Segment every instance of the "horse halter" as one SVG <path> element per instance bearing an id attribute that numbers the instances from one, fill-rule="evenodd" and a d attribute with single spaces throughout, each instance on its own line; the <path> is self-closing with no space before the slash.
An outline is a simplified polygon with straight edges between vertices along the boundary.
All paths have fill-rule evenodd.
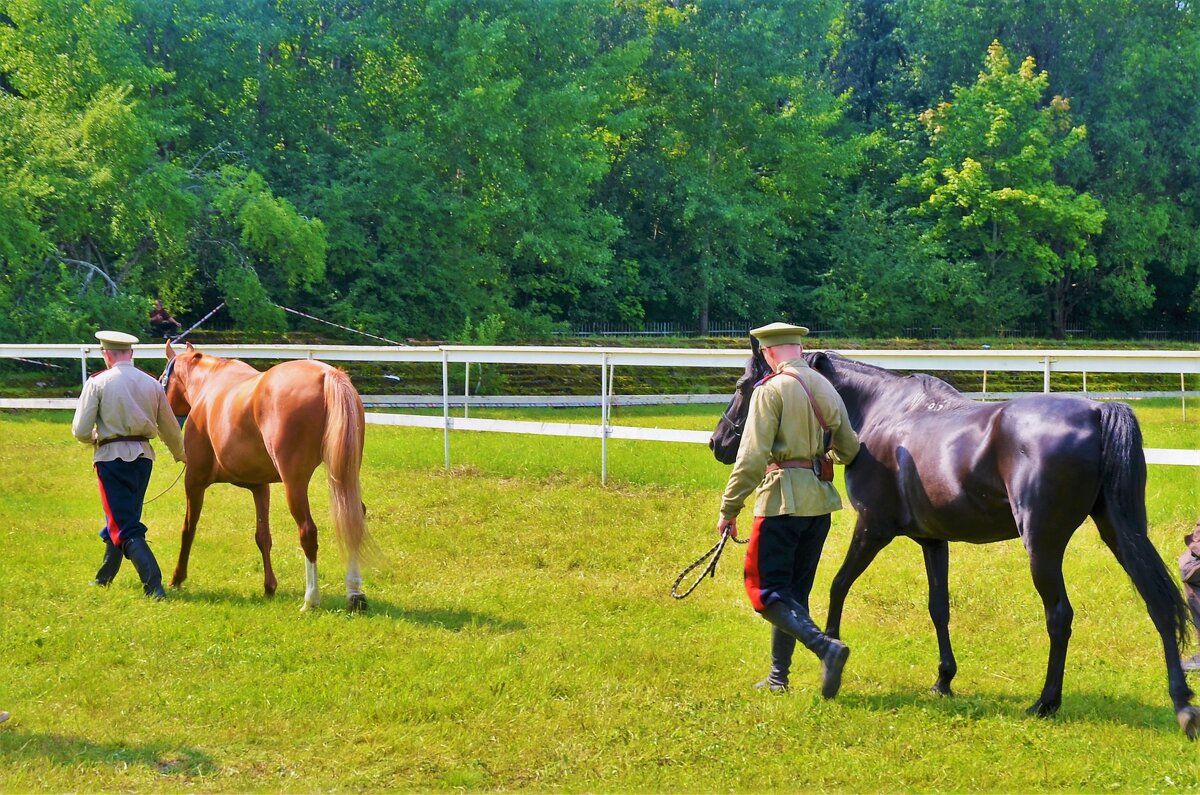
<path id="1" fill-rule="evenodd" d="M 166 392 L 169 384 L 169 380 L 173 370 L 177 357 L 173 357 L 168 361 L 164 370 L 158 380 L 165 393 Z"/>
<path id="2" fill-rule="evenodd" d="M 732 430 L 733 435 L 739 439 L 742 435 L 747 417 L 742 419 L 741 423 L 739 423 L 729 415 L 729 407 L 722 413 L 722 418 Z"/>
<path id="3" fill-rule="evenodd" d="M 167 362 L 167 364 L 158 380 L 165 394 L 168 390 L 171 375 L 178 357 L 174 357 Z M 186 415 L 174 415 L 182 428 L 188 416 Z"/>

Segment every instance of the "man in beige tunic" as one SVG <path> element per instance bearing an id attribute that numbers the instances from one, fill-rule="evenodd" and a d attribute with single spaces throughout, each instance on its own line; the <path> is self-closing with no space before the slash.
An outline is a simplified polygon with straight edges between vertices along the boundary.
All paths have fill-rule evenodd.
<path id="1" fill-rule="evenodd" d="M 77 440 L 94 445 L 93 459 L 107 524 L 101 534 L 106 546 L 104 561 L 93 583 L 108 585 L 120 569 L 122 556 L 129 558 L 140 576 L 145 594 L 157 598 L 165 597 L 158 564 L 145 539 L 147 529 L 140 519 L 155 455 L 148 440 L 160 435 L 178 463 L 185 460 L 181 431 L 157 379 L 133 366 L 133 346 L 138 338 L 121 332 L 101 331 L 96 333 L 107 369 L 90 377 L 84 385 L 72 423 L 72 432 Z"/>
<path id="2" fill-rule="evenodd" d="M 772 625 L 772 665 L 768 678 L 757 685 L 776 691 L 786 690 L 792 655 L 797 639 L 821 660 L 823 696 L 831 699 L 837 694 L 850 648 L 821 632 L 809 616 L 808 601 L 820 556 L 831 524 L 831 512 L 842 508 L 841 498 L 833 484 L 821 476 L 832 478 L 832 461 L 821 462 L 830 453 L 839 463 L 850 464 L 860 448 L 843 402 L 830 383 L 810 368 L 802 356 L 806 328 L 782 323 L 774 323 L 751 331 L 772 371 L 752 392 L 749 411 L 737 457 L 723 496 L 717 530 L 736 536 L 738 515 L 748 495 L 757 488 L 752 529 L 745 561 L 745 588 L 755 610 Z"/>

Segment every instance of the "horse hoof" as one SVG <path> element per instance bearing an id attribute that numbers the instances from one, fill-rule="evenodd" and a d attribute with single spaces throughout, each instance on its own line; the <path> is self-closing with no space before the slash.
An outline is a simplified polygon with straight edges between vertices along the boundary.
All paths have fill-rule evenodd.
<path id="1" fill-rule="evenodd" d="M 1043 718 L 1047 718 L 1053 716 L 1058 711 L 1059 705 L 1046 703 L 1039 700 L 1032 705 L 1027 711 L 1027 715 Z"/>
<path id="2" fill-rule="evenodd" d="M 347 608 L 348 612 L 353 613 L 359 613 L 366 612 L 368 605 L 365 595 L 361 594 L 353 594 L 348 597 Z"/>
<path id="3" fill-rule="evenodd" d="M 1182 709 L 1177 712 L 1177 719 L 1181 728 L 1182 728 L 1189 740 L 1195 741 L 1200 735 L 1200 709 L 1194 706 L 1189 706 Z"/>
<path id="4" fill-rule="evenodd" d="M 944 697 L 952 697 L 953 695 L 952 689 L 947 685 L 942 685 L 940 682 L 930 688 L 930 692 L 936 695 Z"/>

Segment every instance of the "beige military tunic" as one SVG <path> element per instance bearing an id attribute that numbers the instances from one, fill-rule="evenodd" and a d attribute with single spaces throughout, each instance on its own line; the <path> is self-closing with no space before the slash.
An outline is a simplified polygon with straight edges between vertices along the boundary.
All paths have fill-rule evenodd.
<path id="1" fill-rule="evenodd" d="M 182 433 L 159 382 L 152 376 L 138 369 L 130 361 L 122 361 L 88 379 L 80 396 L 72 425 L 72 434 L 81 442 L 97 444 L 92 461 L 97 462 L 118 460 L 132 461 L 142 456 L 154 461 L 155 455 L 149 442 L 121 441 L 98 445 L 103 440 L 124 436 L 161 437 L 177 461 L 184 460 Z"/>
<path id="2" fill-rule="evenodd" d="M 739 451 L 722 499 L 721 516 L 727 519 L 737 516 L 750 492 L 757 486 L 754 516 L 820 516 L 842 508 L 841 498 L 833 484 L 822 481 L 809 469 L 780 469 L 766 474 L 767 463 L 799 459 L 811 460 L 823 451 L 823 431 L 815 416 L 803 387 L 792 376 L 776 376 L 754 389 Z M 857 455 L 860 445 L 850 423 L 844 402 L 830 383 L 810 368 L 802 358 L 782 363 L 778 371 L 795 373 L 809 387 L 832 432 L 832 448 L 835 461 L 848 465 Z"/>

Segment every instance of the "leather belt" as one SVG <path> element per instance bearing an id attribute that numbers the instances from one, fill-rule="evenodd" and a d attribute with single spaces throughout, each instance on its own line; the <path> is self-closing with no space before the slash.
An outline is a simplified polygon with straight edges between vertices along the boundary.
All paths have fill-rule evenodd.
<path id="1" fill-rule="evenodd" d="M 778 462 L 771 462 L 766 467 L 766 472 L 772 472 L 784 469 L 804 469 L 813 470 L 812 461 L 805 459 L 795 459 Z"/>
<path id="2" fill-rule="evenodd" d="M 141 436 L 118 436 L 99 441 L 97 446 L 103 446 L 111 443 L 120 442 L 148 442 L 150 441 L 149 437 Z"/>

